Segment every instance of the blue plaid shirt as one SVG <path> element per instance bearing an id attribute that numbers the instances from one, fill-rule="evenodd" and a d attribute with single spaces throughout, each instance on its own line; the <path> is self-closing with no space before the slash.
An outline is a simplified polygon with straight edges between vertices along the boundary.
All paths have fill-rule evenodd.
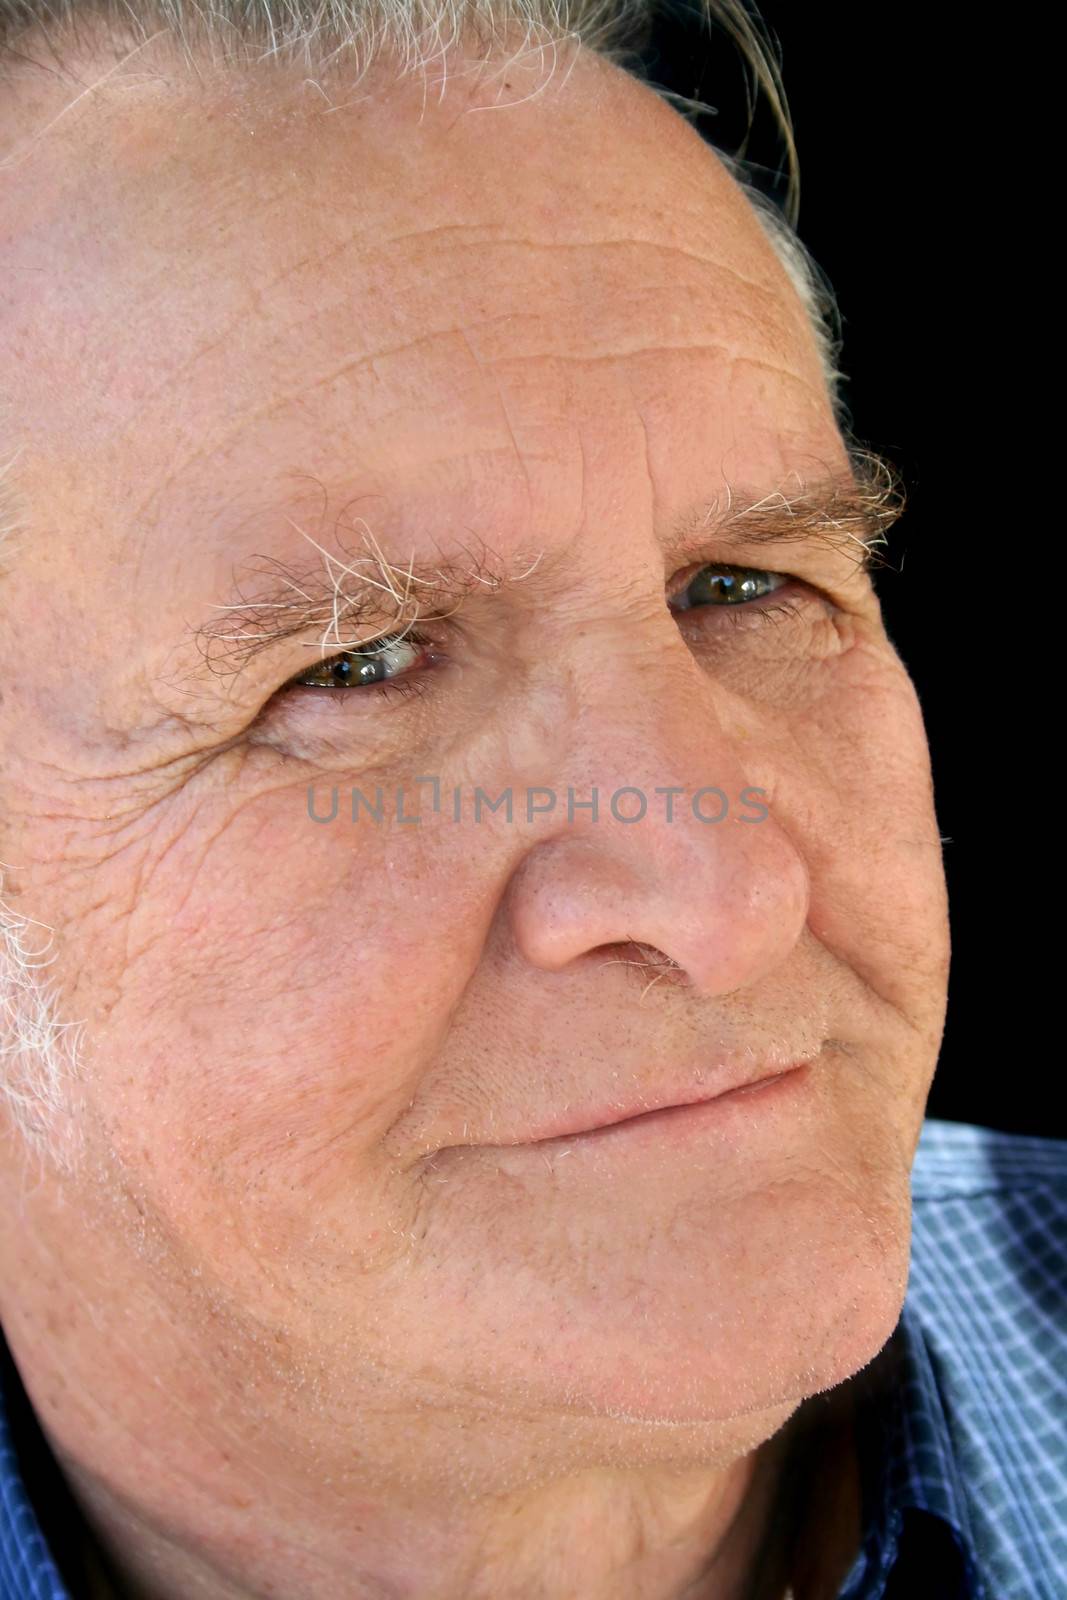
<path id="1" fill-rule="evenodd" d="M 924 1125 L 912 1177 L 913 1225 L 910 1277 L 900 1322 L 881 1353 L 854 1378 L 863 1504 L 864 1541 L 838 1600 L 1065 1600 L 1067 1586 L 1067 1141 L 1010 1135 L 975 1126 L 929 1119 Z M 59 1554 L 66 1518 L 78 1516 L 56 1476 L 34 1479 L 41 1486 L 34 1501 L 24 1475 L 32 1455 L 38 1475 L 52 1464 L 4 1341 L 0 1340 L 0 1600 L 81 1600 L 60 1574 Z M 15 1410 L 19 1416 L 17 1457 L 10 1421 Z M 50 1518 L 51 1543 L 38 1518 Z"/>

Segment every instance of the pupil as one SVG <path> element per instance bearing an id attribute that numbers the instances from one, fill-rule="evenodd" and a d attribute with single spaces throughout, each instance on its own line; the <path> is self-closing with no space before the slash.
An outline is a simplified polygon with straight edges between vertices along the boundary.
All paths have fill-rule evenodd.
<path id="1" fill-rule="evenodd" d="M 723 567 L 716 564 L 700 571 L 680 593 L 669 602 L 671 609 L 682 611 L 701 605 L 734 605 L 757 598 L 764 592 L 763 579 L 765 575 L 757 570 Z"/>
<path id="2" fill-rule="evenodd" d="M 352 683 L 367 684 L 379 681 L 383 675 L 383 663 L 378 660 L 365 660 L 355 663 L 350 659 L 342 659 L 334 663 L 332 670 L 334 683 L 347 685 Z"/>
<path id="3" fill-rule="evenodd" d="M 701 589 L 706 599 L 729 603 L 739 602 L 757 597 L 760 591 L 758 577 L 752 574 L 741 571 L 732 572 L 719 570 L 707 572 L 693 581 L 699 598 Z"/>

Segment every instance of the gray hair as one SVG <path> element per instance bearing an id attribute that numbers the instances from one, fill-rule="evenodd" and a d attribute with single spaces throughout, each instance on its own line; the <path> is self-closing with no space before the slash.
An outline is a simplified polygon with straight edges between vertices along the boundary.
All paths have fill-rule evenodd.
<path id="1" fill-rule="evenodd" d="M 536 50 L 557 54 L 561 47 L 585 49 L 638 77 L 686 118 L 715 109 L 643 78 L 640 59 L 660 10 L 658 0 L 0 0 L 0 86 L 29 67 L 62 72 L 65 53 L 81 56 L 106 49 L 130 53 L 164 34 L 177 46 L 195 73 L 198 61 L 219 69 L 259 71 L 298 66 L 311 75 L 338 74 L 357 83 L 381 62 L 399 63 L 398 77 L 422 76 L 455 44 L 481 46 L 492 56 L 520 41 L 509 61 Z M 43 927 L 0 902 L 0 1092 L 27 1150 L 69 1171 L 74 1157 L 69 1114 L 61 1149 L 58 1122 L 69 1111 L 68 1086 L 77 1076 L 81 1024 L 59 1022 L 56 986 L 42 984 L 29 930 Z M 847 438 L 851 438 L 849 414 L 840 393 L 841 320 L 831 286 L 795 232 L 799 207 L 799 168 L 792 126 L 775 51 L 757 14 L 741 0 L 697 0 L 696 26 L 729 39 L 741 59 L 751 120 L 757 94 L 762 91 L 773 113 L 785 155 L 786 194 L 781 207 L 755 185 L 753 167 L 740 152 L 715 151 L 747 197 L 811 324 L 834 417 Z M 0 546 L 28 525 L 29 515 L 12 472 L 17 456 L 0 461 Z M 15 422 L 0 390 L 0 423 Z"/>

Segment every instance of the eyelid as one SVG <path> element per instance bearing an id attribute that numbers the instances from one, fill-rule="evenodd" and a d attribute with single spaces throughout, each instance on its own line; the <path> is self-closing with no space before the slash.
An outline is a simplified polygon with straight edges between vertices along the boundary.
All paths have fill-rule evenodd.
<path id="1" fill-rule="evenodd" d="M 871 576 L 877 567 L 885 565 L 875 544 L 856 539 L 848 542 L 810 541 L 800 538 L 790 544 L 795 553 L 792 571 L 763 566 L 759 543 L 741 547 L 746 552 L 729 557 L 707 556 L 689 564 L 671 582 L 673 588 L 684 587 L 701 571 L 710 567 L 752 571 L 808 584 L 812 588 L 836 589 L 852 575 Z M 776 541 L 775 554 L 785 557 L 789 552 L 780 547 L 781 541 Z"/>
<path id="2" fill-rule="evenodd" d="M 836 611 L 856 615 L 878 604 L 874 581 L 879 562 L 877 550 L 868 545 L 862 545 L 856 553 L 837 550 L 838 559 L 832 567 L 813 562 L 812 569 L 805 573 L 761 567 L 752 561 L 705 560 L 687 568 L 672 583 L 671 600 L 688 587 L 703 570 L 728 568 L 755 573 L 780 580 L 780 585 L 774 591 L 743 604 L 704 605 L 675 611 L 679 618 L 725 612 L 739 623 L 745 613 L 756 614 L 762 607 L 773 606 L 777 595 L 784 590 L 794 588 L 811 600 L 819 600 Z"/>

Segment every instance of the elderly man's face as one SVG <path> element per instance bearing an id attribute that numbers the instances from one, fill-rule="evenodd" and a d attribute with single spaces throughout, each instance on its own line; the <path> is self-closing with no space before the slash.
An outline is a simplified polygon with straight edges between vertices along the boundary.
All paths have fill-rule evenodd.
<path id="1" fill-rule="evenodd" d="M 285 101 L 132 80 L 101 90 L 0 176 L 5 217 L 0 354 L 34 527 L 3 586 L 4 861 L 23 868 L 27 911 L 57 927 L 66 1014 L 87 1023 L 82 1079 L 71 1099 L 86 1151 L 75 1180 L 49 1179 L 21 1201 L 27 1225 L 5 1248 L 2 1318 L 51 1424 L 52 1370 L 82 1402 L 55 1406 L 56 1441 L 180 1523 L 194 1477 L 228 1526 L 252 1494 L 298 1515 L 351 1517 L 353 1483 L 490 1492 L 582 1470 L 725 1461 L 772 1435 L 803 1398 L 854 1373 L 890 1335 L 904 1294 L 909 1246 L 908 1175 L 941 1033 L 948 952 L 943 883 L 924 734 L 915 695 L 847 539 L 729 540 L 699 508 L 801 490 L 849 471 L 803 311 L 742 193 L 692 128 L 620 72 L 582 59 L 567 80 L 510 109 L 469 109 L 463 91 L 382 93 L 332 115 L 311 87 Z M 385 631 L 395 610 L 382 576 L 412 560 L 467 587 L 388 654 L 393 686 L 295 683 L 359 630 L 330 631 L 329 587 L 363 598 L 363 633 Z M 809 1066 L 747 1096 L 582 1137 L 550 1137 L 803 1063 Z M 724 563 L 779 575 L 747 602 L 724 604 Z M 4 112 L 7 150 L 34 109 L 29 89 Z M 512 789 L 513 815 L 473 803 Z"/>

